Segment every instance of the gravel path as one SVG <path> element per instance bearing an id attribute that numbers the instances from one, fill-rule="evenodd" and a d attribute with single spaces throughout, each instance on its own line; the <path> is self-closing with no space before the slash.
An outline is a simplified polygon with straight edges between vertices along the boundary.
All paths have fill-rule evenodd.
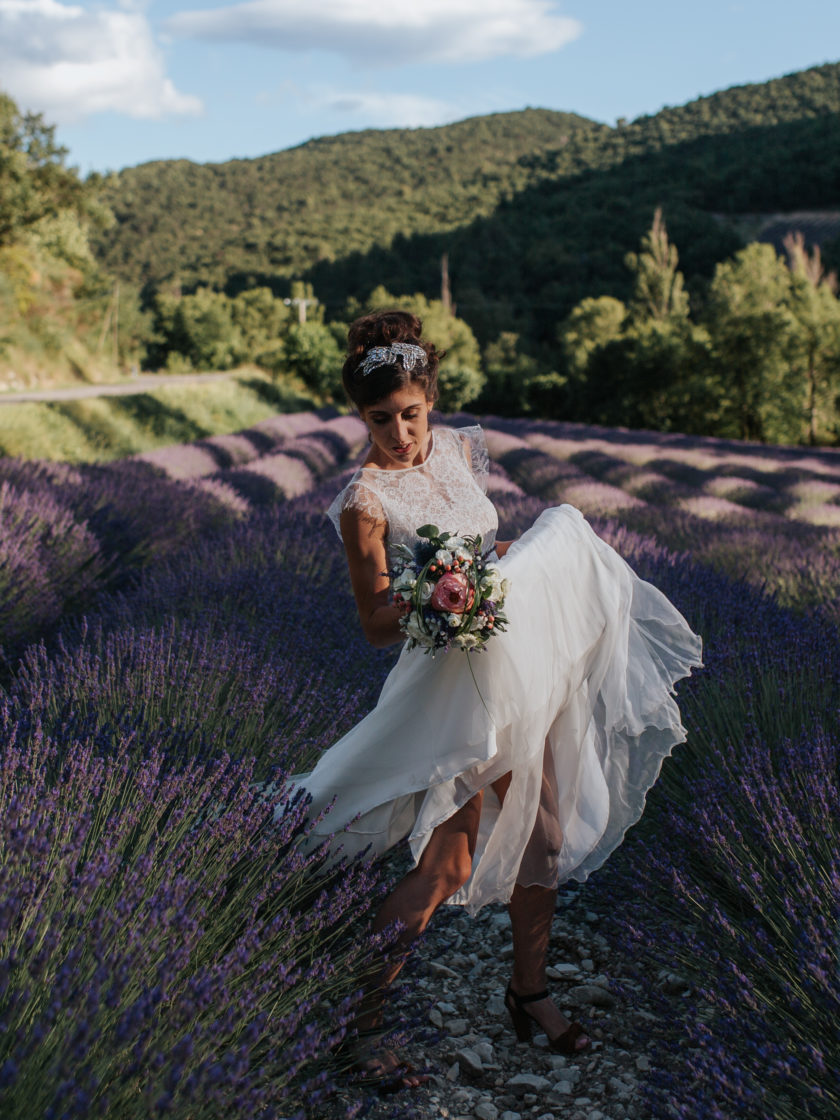
<path id="1" fill-rule="evenodd" d="M 441 910 L 415 952 L 415 978 L 394 998 L 408 1018 L 422 1011 L 428 1018 L 432 1039 L 409 1046 L 404 1055 L 418 1069 L 429 1069 L 432 1078 L 424 1087 L 375 1100 L 364 1115 L 372 1120 L 433 1120 L 646 1120 L 647 1110 L 639 1095 L 639 1083 L 656 1058 L 649 1026 L 661 1016 L 663 996 L 669 1005 L 668 1019 L 678 1019 L 691 994 L 680 977 L 665 973 L 630 981 L 630 970 L 598 929 L 601 920 L 595 887 L 571 884 L 560 892 L 549 954 L 549 984 L 553 996 L 568 1018 L 580 1019 L 593 1041 L 591 1048 L 579 1056 L 553 1055 L 543 1034 L 535 1036 L 535 1046 L 517 1042 L 503 1003 L 513 952 L 506 910 L 501 906 L 488 906 L 472 919 L 458 906 Z M 324 1114 L 324 1120 L 336 1120 L 344 1115 L 353 1093 L 344 1089 Z"/>

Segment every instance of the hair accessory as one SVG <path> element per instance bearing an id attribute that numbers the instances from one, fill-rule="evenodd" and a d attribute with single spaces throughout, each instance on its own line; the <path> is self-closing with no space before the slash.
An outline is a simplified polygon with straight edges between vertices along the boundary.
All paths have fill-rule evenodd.
<path id="1" fill-rule="evenodd" d="M 400 342 L 395 342 L 387 346 L 377 346 L 370 349 L 363 360 L 357 368 L 357 373 L 365 376 L 374 369 L 384 365 L 395 365 L 400 360 L 403 367 L 407 372 L 411 372 L 417 364 L 425 364 L 427 360 L 427 353 L 420 345 Z"/>

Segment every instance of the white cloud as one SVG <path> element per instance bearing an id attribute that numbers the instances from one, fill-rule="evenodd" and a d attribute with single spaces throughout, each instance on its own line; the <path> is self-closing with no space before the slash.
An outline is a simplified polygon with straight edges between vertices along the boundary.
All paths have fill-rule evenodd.
<path id="1" fill-rule="evenodd" d="M 316 110 L 355 116 L 362 119 L 363 127 L 417 127 L 438 125 L 452 120 L 461 115 L 453 106 L 441 100 L 413 94 L 384 93 L 369 91 L 339 91 L 327 89 L 309 89 L 301 99 Z"/>
<path id="2" fill-rule="evenodd" d="M 555 0 L 330 0 L 303 3 L 299 0 L 249 0 L 225 7 L 176 13 L 165 24 L 173 35 L 216 41 L 240 41 L 287 51 L 324 50 L 343 55 L 358 63 L 398 65 L 405 62 L 472 62 L 508 55 L 524 57 L 553 52 L 579 36 L 583 27 L 577 20 L 559 14 Z"/>
<path id="3" fill-rule="evenodd" d="M 194 114 L 203 111 L 199 98 L 179 92 L 166 74 L 163 57 L 143 12 L 131 7 L 90 9 L 53 0 L 0 0 L 0 81 L 2 88 L 17 100 L 24 109 L 43 112 L 51 122 L 69 123 L 99 111 L 115 111 L 137 118 L 157 118 L 170 114 Z"/>

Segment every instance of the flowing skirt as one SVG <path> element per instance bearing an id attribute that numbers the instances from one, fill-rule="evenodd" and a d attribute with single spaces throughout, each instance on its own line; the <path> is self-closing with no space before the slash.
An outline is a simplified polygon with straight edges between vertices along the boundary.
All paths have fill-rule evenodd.
<path id="1" fill-rule="evenodd" d="M 646 793 L 657 779 L 663 759 L 686 737 L 672 687 L 701 663 L 701 641 L 666 597 L 636 574 L 593 530 L 575 507 L 564 505 L 546 510 L 497 563 L 511 583 L 504 610 L 510 621 L 507 631 L 492 638 L 483 652 L 468 655 L 456 650 L 434 656 L 404 649 L 386 680 L 375 708 L 322 756 L 313 770 L 292 779 L 313 797 L 312 815 L 336 801 L 316 830 L 324 837 L 335 833 L 334 848 L 349 856 L 368 848 L 375 857 L 407 837 L 416 864 L 433 830 L 481 790 L 485 790 L 471 876 L 451 901 L 474 912 L 490 901 L 507 901 L 516 883 L 552 886 L 571 878 L 582 881 L 604 862 L 643 813 Z M 510 771 L 511 781 L 501 805 L 489 785 Z"/>

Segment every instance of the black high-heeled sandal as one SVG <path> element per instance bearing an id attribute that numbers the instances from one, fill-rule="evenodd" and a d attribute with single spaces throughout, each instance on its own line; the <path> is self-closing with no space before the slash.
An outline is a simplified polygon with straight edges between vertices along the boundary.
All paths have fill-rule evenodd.
<path id="1" fill-rule="evenodd" d="M 399 1061 L 393 1051 L 380 1049 L 376 1044 L 382 1042 L 386 1033 L 380 1027 L 357 1032 L 353 1039 L 352 1046 L 353 1059 L 351 1065 L 355 1081 L 362 1086 L 376 1090 L 381 1095 L 387 1095 L 419 1087 L 429 1081 L 429 1075 L 423 1071 L 417 1071 L 409 1062 Z M 396 1065 L 381 1072 L 374 1072 L 377 1062 L 384 1064 L 380 1054 L 391 1054 L 396 1060 Z"/>
<path id="2" fill-rule="evenodd" d="M 533 1024 L 540 1025 L 533 1015 L 524 1006 L 549 997 L 548 990 L 525 996 L 518 995 L 509 983 L 504 998 L 505 1005 L 510 1015 L 518 1041 L 523 1042 L 532 1041 Z M 566 1030 L 556 1037 L 548 1039 L 549 1049 L 553 1052 L 573 1055 L 589 1050 L 590 1042 L 581 1023 L 574 1021 Z M 584 1045 L 576 1045 L 582 1036 L 586 1040 Z"/>

